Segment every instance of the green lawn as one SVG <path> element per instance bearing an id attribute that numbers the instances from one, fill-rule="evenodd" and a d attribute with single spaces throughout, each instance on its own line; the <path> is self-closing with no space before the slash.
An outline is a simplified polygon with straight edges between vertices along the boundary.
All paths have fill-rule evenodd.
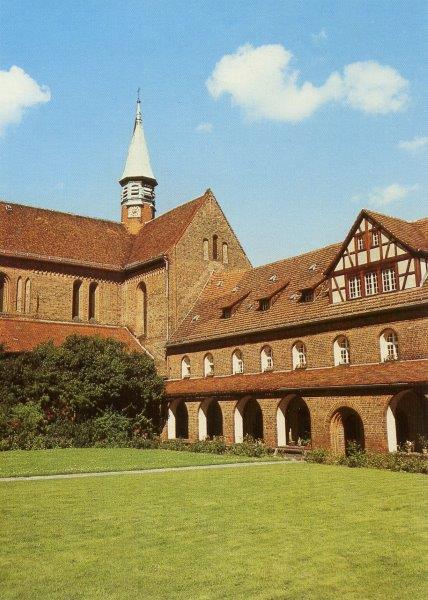
<path id="1" fill-rule="evenodd" d="M 282 463 L 238 469 L 191 471 L 64 480 L 0 482 L 0 600 L 184 599 L 241 600 L 256 599 L 275 600 L 420 600 L 428 597 L 426 570 L 426 478 L 420 475 L 309 464 Z"/>
<path id="2" fill-rule="evenodd" d="M 73 473 L 104 471 L 134 470 L 169 467 L 175 467 L 252 461 L 257 460 L 272 460 L 274 457 L 266 457 L 259 459 L 229 455 L 219 455 L 157 449 L 143 450 L 128 448 L 69 448 L 65 449 L 26 451 L 14 451 L 0 452 L 0 477 Z"/>

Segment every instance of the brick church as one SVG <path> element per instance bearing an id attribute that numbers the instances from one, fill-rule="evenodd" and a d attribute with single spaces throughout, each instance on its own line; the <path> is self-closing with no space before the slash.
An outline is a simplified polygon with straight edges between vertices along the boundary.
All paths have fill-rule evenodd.
<path id="1" fill-rule="evenodd" d="M 48 339 L 59 345 L 69 334 L 98 335 L 123 341 L 129 348 L 150 354 L 167 383 L 162 436 L 195 440 L 220 435 L 229 443 L 242 441 L 247 434 L 275 447 L 311 444 L 342 452 L 352 440 L 368 450 L 394 451 L 408 440 L 418 445 L 420 436 L 428 436 L 428 219 L 410 222 L 362 209 L 344 241 L 254 269 L 210 189 L 201 196 L 155 218 L 155 177 L 151 168 L 138 101 L 133 134 L 122 178 L 121 223 L 0 201 L 0 341 L 9 352 L 22 352 Z"/>

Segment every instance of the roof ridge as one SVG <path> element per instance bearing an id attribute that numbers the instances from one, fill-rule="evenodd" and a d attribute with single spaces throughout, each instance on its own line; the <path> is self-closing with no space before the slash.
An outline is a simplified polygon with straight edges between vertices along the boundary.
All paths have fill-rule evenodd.
<path id="1" fill-rule="evenodd" d="M 65 211 L 56 210 L 56 209 L 40 207 L 32 205 L 24 204 L 16 202 L 11 202 L 0 198 L 0 204 L 7 205 L 22 207 L 28 209 L 37 210 L 50 213 L 54 213 L 62 215 L 70 216 L 92 221 L 98 221 L 114 225 L 119 227 L 127 233 L 126 229 L 121 222 L 111 220 L 98 217 L 93 217 Z"/>
<path id="2" fill-rule="evenodd" d="M 252 267 L 250 270 L 255 271 L 263 268 L 272 266 L 294 259 L 303 257 L 307 255 L 329 249 L 341 245 L 342 242 L 336 242 L 330 244 L 301 253 L 284 258 L 268 263 L 263 264 L 256 267 Z"/>
<path id="3" fill-rule="evenodd" d="M 205 192 L 203 195 L 178 205 L 163 213 L 151 220 L 147 222 L 144 226 L 140 231 L 142 231 L 148 226 L 159 221 L 160 219 L 169 215 L 173 212 L 177 210 L 197 202 L 202 201 L 208 199 Z"/>

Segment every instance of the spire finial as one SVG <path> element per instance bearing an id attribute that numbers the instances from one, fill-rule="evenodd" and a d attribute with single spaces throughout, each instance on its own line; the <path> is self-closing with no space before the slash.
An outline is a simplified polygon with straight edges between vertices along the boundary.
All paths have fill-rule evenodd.
<path id="1" fill-rule="evenodd" d="M 137 102 L 140 103 L 140 87 L 138 87 L 137 92 Z"/>

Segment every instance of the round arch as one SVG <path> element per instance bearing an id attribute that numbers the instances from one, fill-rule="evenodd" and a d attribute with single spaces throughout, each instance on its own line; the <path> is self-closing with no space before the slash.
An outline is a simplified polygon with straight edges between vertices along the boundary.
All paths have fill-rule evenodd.
<path id="1" fill-rule="evenodd" d="M 198 412 L 198 436 L 201 441 L 207 438 L 219 437 L 223 436 L 223 417 L 221 408 L 218 401 L 215 399 L 205 399 L 200 405 Z"/>
<path id="2" fill-rule="evenodd" d="M 360 416 L 356 410 L 346 406 L 342 406 L 333 413 L 330 423 L 330 428 L 331 446 L 334 452 L 343 454 L 347 452 L 348 448 L 351 443 L 357 444 L 363 450 L 365 446 L 364 428 L 362 420 Z"/>
<path id="3" fill-rule="evenodd" d="M 235 432 L 235 443 L 242 443 L 245 437 L 246 436 L 250 436 L 254 439 L 259 439 L 263 440 L 263 413 L 259 402 L 252 398 L 247 397 L 240 400 L 236 405 L 234 414 Z"/>
<path id="4" fill-rule="evenodd" d="M 405 390 L 393 396 L 387 406 L 386 415 L 388 449 L 391 453 L 397 451 L 407 440 L 414 444 L 415 449 L 419 449 L 419 436 L 428 437 L 428 399 L 418 394 L 413 390 Z"/>
<path id="5" fill-rule="evenodd" d="M 168 410 L 168 418 L 167 427 L 168 439 L 174 439 L 178 438 L 187 439 L 188 437 L 189 425 L 188 412 L 185 401 L 180 399 L 177 399 L 170 403 Z"/>
<path id="6" fill-rule="evenodd" d="M 7 312 L 9 308 L 9 292 L 10 284 L 8 276 L 4 273 L 0 271 L 0 312 Z"/>
<path id="7" fill-rule="evenodd" d="M 288 396 L 279 403 L 277 409 L 277 442 L 278 446 L 295 445 L 304 440 L 310 440 L 311 436 L 311 420 L 309 408 L 307 404 L 303 398 L 299 396 Z"/>

